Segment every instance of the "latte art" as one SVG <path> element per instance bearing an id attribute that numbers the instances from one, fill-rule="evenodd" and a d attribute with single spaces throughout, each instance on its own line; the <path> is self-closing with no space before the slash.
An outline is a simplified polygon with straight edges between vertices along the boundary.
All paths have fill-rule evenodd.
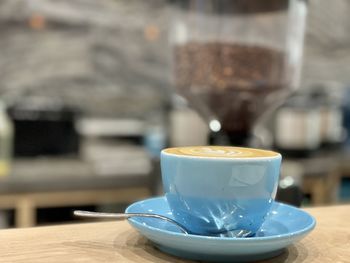
<path id="1" fill-rule="evenodd" d="M 271 151 L 251 148 L 236 147 L 222 146 L 194 146 L 192 147 L 182 147 L 170 148 L 163 150 L 165 153 L 177 155 L 194 156 L 202 157 L 231 158 L 251 158 L 268 157 L 272 157 L 280 155 L 275 152 Z"/>
<path id="2" fill-rule="evenodd" d="M 184 154 L 197 155 L 214 156 L 224 156 L 231 157 L 235 156 L 240 155 L 243 153 L 241 152 L 236 150 L 230 149 L 226 149 L 218 148 L 220 149 L 215 149 L 211 147 L 203 147 L 199 148 L 194 148 L 180 149 L 180 151 Z"/>

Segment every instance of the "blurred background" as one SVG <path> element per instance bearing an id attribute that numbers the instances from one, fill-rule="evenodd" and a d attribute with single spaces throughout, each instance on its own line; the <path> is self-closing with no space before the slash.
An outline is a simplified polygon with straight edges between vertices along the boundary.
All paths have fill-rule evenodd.
<path id="1" fill-rule="evenodd" d="M 350 16 L 350 2 L 346 0 L 281 1 L 282 5 L 270 0 L 263 6 L 255 6 L 257 0 L 250 0 L 252 6 L 246 6 L 239 0 L 230 8 L 232 2 L 221 0 L 222 5 L 217 6 L 205 0 L 182 1 L 158 0 L 1 0 L 0 8 L 0 228 L 23 227 L 80 221 L 71 215 L 73 209 L 80 208 L 102 211 L 123 211 L 126 205 L 137 200 L 162 193 L 160 178 L 159 155 L 162 148 L 173 146 L 219 144 L 241 145 L 272 149 L 282 152 L 284 158 L 277 199 L 298 206 L 312 206 L 350 202 Z"/>

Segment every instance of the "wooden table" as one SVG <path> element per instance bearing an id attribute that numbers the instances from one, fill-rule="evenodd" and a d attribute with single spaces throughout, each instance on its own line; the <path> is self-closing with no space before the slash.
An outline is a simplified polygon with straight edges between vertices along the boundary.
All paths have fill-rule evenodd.
<path id="1" fill-rule="evenodd" d="M 113 222 L 91 223 L 45 227 L 5 230 L 1 231 L 0 238 L 0 262 L 4 263 L 31 262 L 39 263 L 56 262 L 97 262 L 101 263 L 122 262 L 189 262 L 165 254 L 155 249 L 150 242 L 141 236 L 125 222 Z M 282 262 L 287 263 L 301 262 L 305 263 L 314 262 L 330 263 L 350 262 L 350 205 L 306 209 L 318 219 L 316 229 L 308 236 L 297 244 L 290 246 L 281 256 L 263 262 Z"/>

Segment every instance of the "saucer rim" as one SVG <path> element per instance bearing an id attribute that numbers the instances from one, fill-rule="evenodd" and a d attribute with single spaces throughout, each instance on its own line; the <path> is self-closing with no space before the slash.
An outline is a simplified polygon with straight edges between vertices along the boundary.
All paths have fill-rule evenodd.
<path id="1" fill-rule="evenodd" d="M 286 238 L 301 236 L 310 232 L 316 227 L 316 219 L 312 215 L 300 208 L 290 205 L 282 203 L 277 201 L 272 201 L 280 206 L 288 207 L 286 208 L 291 209 L 295 209 L 300 211 L 307 215 L 311 219 L 311 223 L 305 227 L 297 231 L 277 235 L 260 237 L 239 238 L 216 237 L 200 235 L 186 234 L 179 232 L 175 232 L 143 224 L 132 218 L 128 218 L 129 223 L 137 225 L 142 228 L 146 228 L 159 233 L 171 235 L 179 237 L 183 237 L 185 236 L 191 238 L 191 239 L 216 241 L 223 242 L 221 241 L 240 242 L 248 243 L 253 242 L 259 242 L 274 241 L 283 240 Z M 165 196 L 159 196 L 153 197 L 137 201 L 131 204 L 125 209 L 125 213 L 128 213 L 130 209 L 134 206 L 144 202 L 158 200 L 163 200 L 167 201 Z"/>

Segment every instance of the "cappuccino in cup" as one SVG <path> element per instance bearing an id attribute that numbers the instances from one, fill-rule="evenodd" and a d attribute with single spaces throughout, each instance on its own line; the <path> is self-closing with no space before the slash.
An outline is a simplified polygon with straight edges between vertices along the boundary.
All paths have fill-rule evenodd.
<path id="1" fill-rule="evenodd" d="M 255 233 L 261 226 L 274 200 L 277 190 L 281 160 L 281 155 L 276 152 L 266 150 L 240 147 L 218 146 L 194 146 L 192 147 L 180 147 L 164 149 L 161 154 L 161 161 L 162 179 L 166 198 L 175 219 L 186 227 L 193 233 L 203 235 L 216 235 L 224 232 L 238 230 L 247 230 Z"/>
<path id="2" fill-rule="evenodd" d="M 164 150 L 165 153 L 177 155 L 204 157 L 229 158 L 255 158 L 279 156 L 279 153 L 271 151 L 251 148 L 236 147 L 218 146 L 194 146 L 192 147 L 185 147 L 169 148 Z"/>

